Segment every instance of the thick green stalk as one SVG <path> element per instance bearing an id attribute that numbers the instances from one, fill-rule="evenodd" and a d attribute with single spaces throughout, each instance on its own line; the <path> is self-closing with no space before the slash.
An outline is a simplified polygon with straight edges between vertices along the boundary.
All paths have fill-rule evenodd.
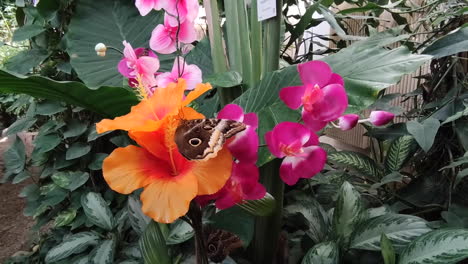
<path id="1" fill-rule="evenodd" d="M 255 231 L 253 243 L 253 259 L 252 263 L 261 264 L 270 264 L 274 262 L 276 255 L 281 229 L 282 221 L 283 201 L 284 185 L 279 176 L 279 168 L 282 161 L 277 159 L 260 168 L 261 178 L 262 184 L 266 187 L 268 192 L 274 196 L 276 204 L 274 212 L 269 217 L 257 217 L 255 224 Z"/>
<path id="2" fill-rule="evenodd" d="M 280 44 L 282 40 L 281 37 L 281 30 L 282 14 L 281 10 L 282 6 L 282 0 L 277 0 L 277 16 L 274 17 L 265 21 L 264 24 L 263 49 L 263 66 L 262 77 L 265 73 L 277 70 L 279 66 Z"/>
<path id="3" fill-rule="evenodd" d="M 253 263 L 260 264 L 272 264 L 275 259 L 280 235 L 282 222 L 283 202 L 284 184 L 279 176 L 279 169 L 281 162 L 280 160 L 275 160 L 263 166 L 260 170 L 262 181 L 268 192 L 273 195 L 276 201 L 276 206 L 275 210 L 271 216 L 257 219 L 255 225 L 255 229 L 253 251 Z M 277 16 L 274 17 L 264 22 L 262 77 L 268 72 L 277 70 L 279 66 L 280 45 L 281 37 L 281 30 L 280 26 L 282 21 L 282 0 L 277 0 Z"/>
<path id="4" fill-rule="evenodd" d="M 242 67 L 242 71 L 241 73 L 243 77 L 245 83 L 247 83 L 249 87 L 252 87 L 254 83 L 252 76 L 252 57 L 250 41 L 250 36 L 249 23 L 246 6 L 244 0 L 238 0 L 234 1 L 237 5 L 237 23 L 239 30 L 239 35 L 233 37 L 239 38 L 240 44 L 240 55 Z M 228 38 L 230 37 L 228 34 Z"/>
<path id="5" fill-rule="evenodd" d="M 252 77 L 254 84 L 260 80 L 262 71 L 262 23 L 258 21 L 257 4 L 257 0 L 252 0 L 250 12 L 250 33 L 252 61 Z"/>
<path id="6" fill-rule="evenodd" d="M 230 66 L 230 69 L 238 72 L 243 74 L 243 65 L 241 56 L 242 52 L 241 41 L 239 35 L 240 35 L 240 31 L 238 17 L 238 9 L 237 0 L 224 0 L 226 23 L 227 47 Z"/>

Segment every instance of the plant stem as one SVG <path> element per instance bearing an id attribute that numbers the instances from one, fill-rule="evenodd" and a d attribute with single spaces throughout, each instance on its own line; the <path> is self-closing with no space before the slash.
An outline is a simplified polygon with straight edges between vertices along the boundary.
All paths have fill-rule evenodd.
<path id="1" fill-rule="evenodd" d="M 205 238 L 203 230 L 202 217 L 202 211 L 200 207 L 197 203 L 193 202 L 192 201 L 189 211 L 187 215 L 190 218 L 190 222 L 194 230 L 195 234 L 195 242 L 196 264 L 209 264 L 206 247 Z"/>

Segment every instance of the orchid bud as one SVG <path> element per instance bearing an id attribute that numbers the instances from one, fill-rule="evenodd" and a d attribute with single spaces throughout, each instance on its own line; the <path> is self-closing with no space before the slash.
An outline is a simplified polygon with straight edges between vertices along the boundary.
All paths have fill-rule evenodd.
<path id="1" fill-rule="evenodd" d="M 353 128 L 357 125 L 359 119 L 359 115 L 353 114 L 346 114 L 348 115 L 341 116 L 338 120 L 338 127 L 342 130 L 349 130 Z"/>
<path id="2" fill-rule="evenodd" d="M 369 117 L 369 122 L 376 126 L 381 126 L 386 124 L 393 120 L 393 119 L 395 116 L 394 114 L 389 112 L 383 111 L 372 111 Z"/>
<path id="3" fill-rule="evenodd" d="M 95 47 L 95 51 L 96 51 L 98 56 L 104 57 L 106 55 L 106 51 L 107 49 L 106 45 L 102 43 L 98 43 Z"/>

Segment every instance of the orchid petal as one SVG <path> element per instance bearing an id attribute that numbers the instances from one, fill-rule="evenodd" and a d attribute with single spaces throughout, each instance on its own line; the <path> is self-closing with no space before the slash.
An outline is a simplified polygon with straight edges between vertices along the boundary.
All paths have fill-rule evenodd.
<path id="1" fill-rule="evenodd" d="M 180 26 L 179 34 L 179 38 L 180 42 L 185 43 L 191 43 L 197 40 L 197 33 L 194 24 L 188 21 L 184 21 Z"/>
<path id="2" fill-rule="evenodd" d="M 221 119 L 225 119 L 234 120 L 238 122 L 242 122 L 244 118 L 244 114 L 243 109 L 239 106 L 235 104 L 228 104 L 218 113 L 217 118 Z"/>
<path id="3" fill-rule="evenodd" d="M 165 27 L 166 26 L 160 24 L 160 25 L 156 26 L 156 27 L 152 32 L 150 40 L 150 45 L 151 49 L 155 50 L 156 52 L 164 54 L 168 54 L 172 53 L 176 51 L 176 44 L 175 40 L 171 38 Z"/>
<path id="4" fill-rule="evenodd" d="M 338 125 L 340 129 L 345 131 L 354 128 L 357 124 L 359 119 L 359 115 L 353 114 L 349 114 L 347 115 L 341 116 L 338 120 Z"/>
<path id="5" fill-rule="evenodd" d="M 315 116 L 311 114 L 311 113 L 304 110 L 302 112 L 302 119 L 307 128 L 308 128 L 313 131 L 318 131 L 322 129 L 326 126 L 328 122 L 315 119 Z"/>
<path id="6" fill-rule="evenodd" d="M 327 85 L 329 81 L 332 76 L 332 70 L 329 65 L 325 62 L 321 61 L 311 61 L 297 65 L 301 81 L 305 84 L 318 85 L 319 87 L 323 87 Z"/>
<path id="7" fill-rule="evenodd" d="M 298 109 L 302 104 L 302 98 L 305 92 L 305 86 L 289 86 L 291 87 L 286 87 L 281 89 L 279 96 L 280 98 L 289 108 L 294 109 Z"/>
<path id="8" fill-rule="evenodd" d="M 348 106 L 348 100 L 346 92 L 343 86 L 336 84 L 331 84 L 322 88 L 323 94 L 324 95 L 323 99 L 313 104 L 313 108 L 310 112 L 314 119 L 319 120 L 324 122 L 328 122 L 333 121 L 340 117 L 345 111 Z"/>
<path id="9" fill-rule="evenodd" d="M 395 116 L 394 114 L 389 112 L 383 111 L 372 111 L 369 117 L 369 121 L 374 125 L 377 126 L 381 126 L 386 124 L 390 122 Z"/>

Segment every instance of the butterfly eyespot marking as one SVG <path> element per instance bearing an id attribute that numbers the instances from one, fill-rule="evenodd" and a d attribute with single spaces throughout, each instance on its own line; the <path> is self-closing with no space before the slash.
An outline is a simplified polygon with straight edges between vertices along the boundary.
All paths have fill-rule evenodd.
<path id="1" fill-rule="evenodd" d="M 202 142 L 202 140 L 198 138 L 193 138 L 189 140 L 189 144 L 194 147 L 195 147 L 199 146 Z"/>

